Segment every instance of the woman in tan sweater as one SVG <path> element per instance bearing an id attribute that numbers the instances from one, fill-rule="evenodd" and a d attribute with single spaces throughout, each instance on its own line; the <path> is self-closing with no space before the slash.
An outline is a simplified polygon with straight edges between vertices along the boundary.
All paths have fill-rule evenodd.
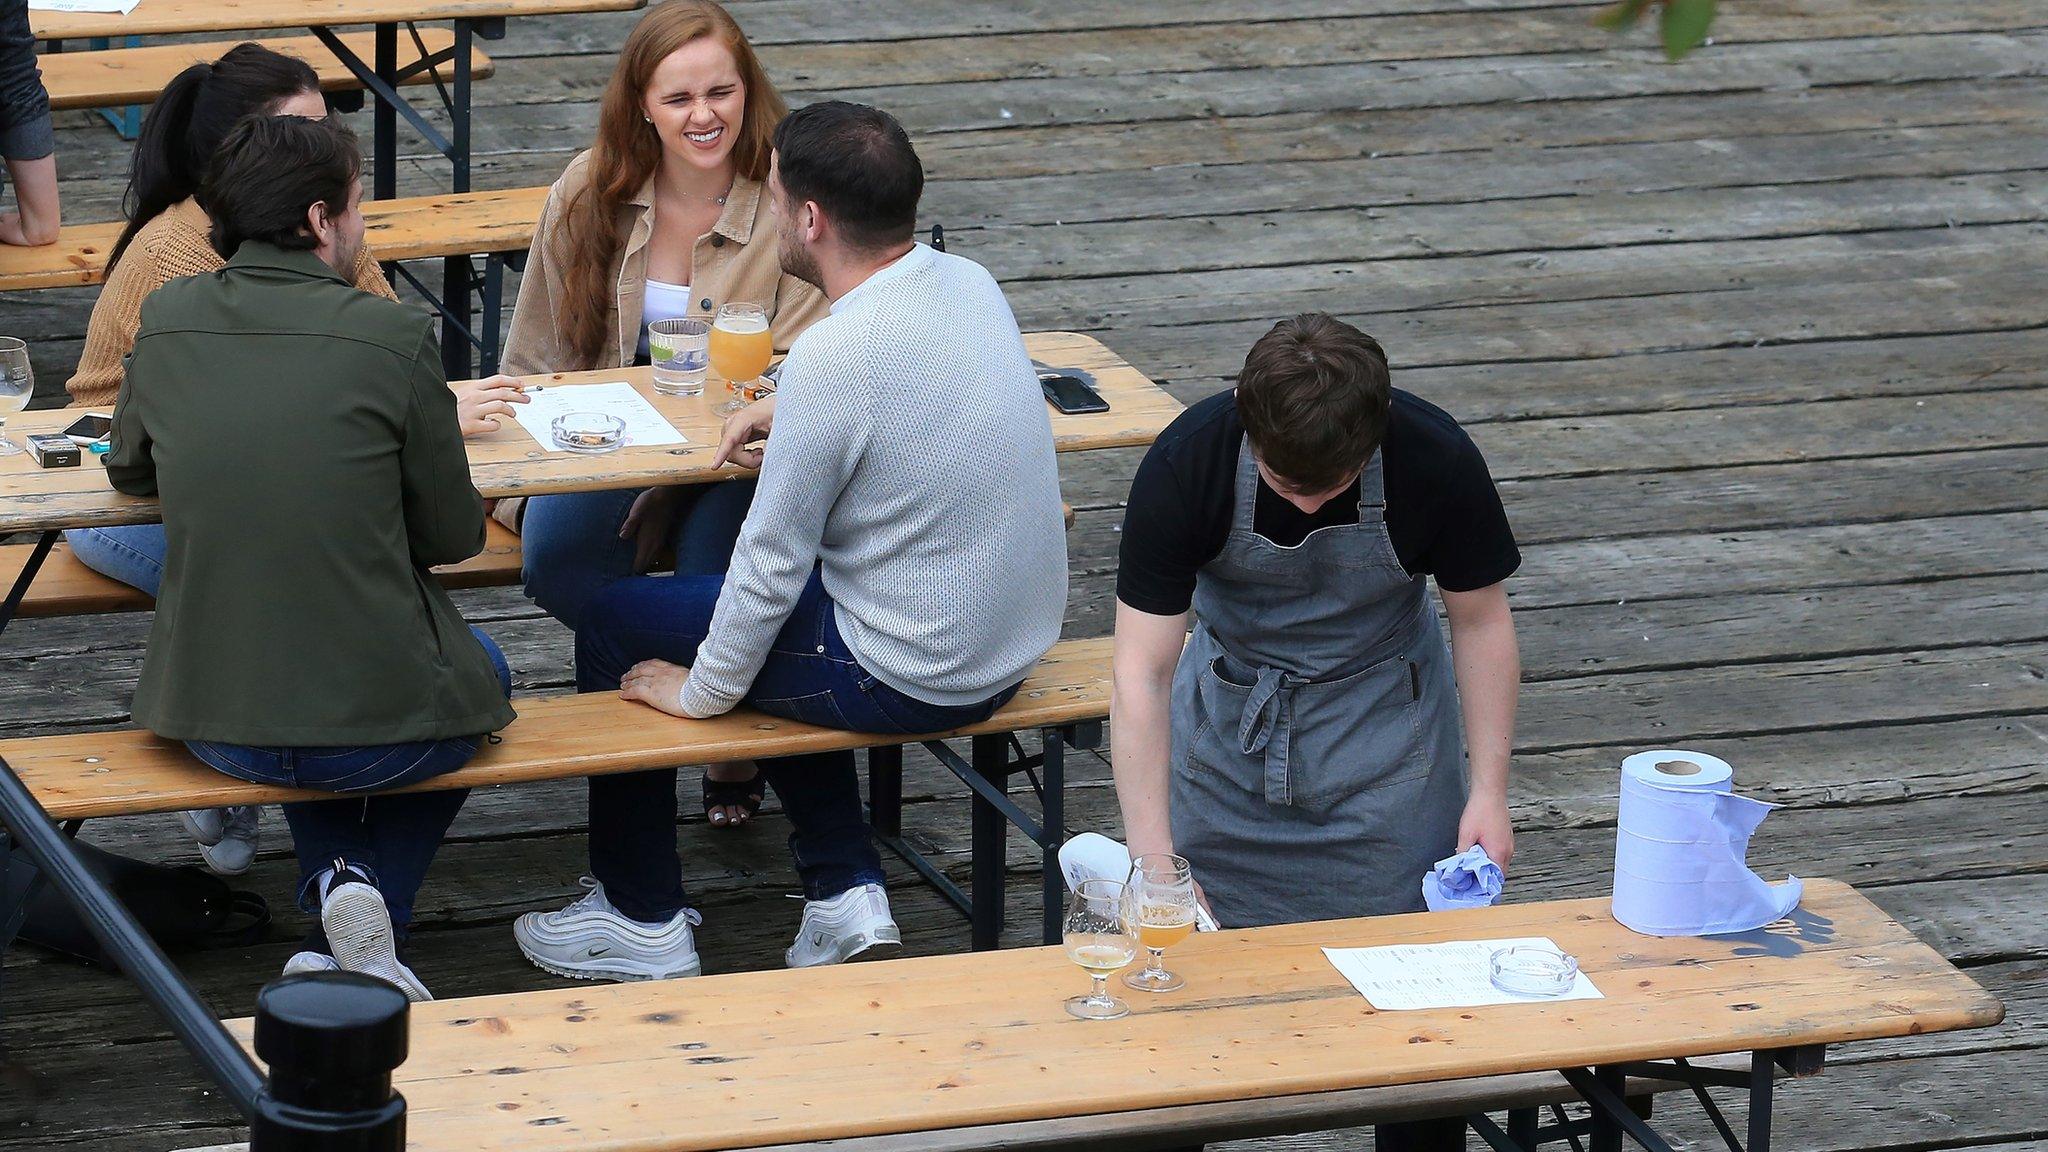
<path id="1" fill-rule="evenodd" d="M 711 0 L 669 0 L 650 9 L 627 38 L 604 96 L 594 146 L 574 159 L 550 192 L 532 243 L 504 353 L 504 371 L 517 375 L 618 367 L 644 361 L 646 324 L 666 317 L 709 317 L 729 301 L 759 303 L 770 313 L 775 345 L 782 350 L 828 310 L 822 292 L 782 272 L 767 181 L 773 131 L 787 110 L 732 15 Z M 554 495 L 500 504 L 496 516 L 521 528 L 527 595 L 572 628 L 600 588 L 646 570 L 658 555 L 673 554 L 678 574 L 724 572 L 754 491 L 751 480 L 716 484 Z M 762 787 L 749 769 L 718 766 L 707 775 L 706 811 L 715 826 L 742 824 L 760 804 Z"/>

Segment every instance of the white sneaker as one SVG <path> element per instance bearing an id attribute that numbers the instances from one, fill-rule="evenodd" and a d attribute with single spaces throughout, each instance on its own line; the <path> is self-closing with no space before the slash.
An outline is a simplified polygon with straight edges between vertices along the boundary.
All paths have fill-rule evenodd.
<path id="1" fill-rule="evenodd" d="M 260 807 L 252 805 L 215 809 L 179 812 L 180 821 L 198 843 L 207 867 L 217 874 L 231 876 L 246 873 L 255 861 L 260 831 Z"/>
<path id="2" fill-rule="evenodd" d="M 328 954 L 308 950 L 296 953 L 284 965 L 282 975 L 288 976 L 305 973 L 336 971 L 341 969 L 340 963 Z"/>
<path id="3" fill-rule="evenodd" d="M 371 884 L 345 879 L 328 887 L 322 903 L 321 921 L 338 968 L 378 977 L 399 988 L 411 1002 L 422 1002 L 434 999 L 419 978 L 397 956 L 395 934 L 383 896 Z"/>
<path id="4" fill-rule="evenodd" d="M 578 882 L 589 889 L 584 896 L 557 912 L 524 914 L 516 920 L 512 930 L 521 952 L 535 965 L 556 975 L 574 979 L 625 981 L 669 979 L 696 976 L 701 972 L 701 962 L 694 943 L 693 927 L 703 922 L 699 912 L 685 908 L 664 924 L 643 923 L 625 916 L 611 904 L 601 884 L 587 876 Z"/>
<path id="5" fill-rule="evenodd" d="M 901 946 L 901 933 L 891 915 L 886 894 L 881 885 L 868 883 L 827 900 L 806 902 L 798 935 L 784 956 L 788 967 L 799 968 L 844 962 L 876 946 Z"/>

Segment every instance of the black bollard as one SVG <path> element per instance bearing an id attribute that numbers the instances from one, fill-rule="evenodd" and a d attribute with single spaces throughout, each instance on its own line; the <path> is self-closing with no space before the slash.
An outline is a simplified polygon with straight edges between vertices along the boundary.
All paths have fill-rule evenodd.
<path id="1" fill-rule="evenodd" d="M 326 972 L 285 977 L 266 986 L 258 996 L 253 1041 L 257 1056 L 268 1066 L 268 1079 L 252 1120 L 251 1152 L 403 1152 L 405 1141 L 405 1100 L 392 1089 L 391 1073 L 408 1055 L 408 1003 L 403 993 L 387 982 L 356 973 Z"/>

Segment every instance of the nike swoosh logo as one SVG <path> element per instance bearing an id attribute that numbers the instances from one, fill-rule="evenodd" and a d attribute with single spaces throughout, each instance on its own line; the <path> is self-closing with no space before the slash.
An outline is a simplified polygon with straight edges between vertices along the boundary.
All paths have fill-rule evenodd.
<path id="1" fill-rule="evenodd" d="M 607 946 L 593 946 L 586 949 L 586 959 L 594 959 L 601 958 L 609 954 L 610 950 Z"/>

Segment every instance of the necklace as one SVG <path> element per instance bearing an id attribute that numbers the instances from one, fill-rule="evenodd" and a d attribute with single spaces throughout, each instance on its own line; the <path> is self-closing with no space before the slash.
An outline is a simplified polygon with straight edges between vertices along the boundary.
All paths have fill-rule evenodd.
<path id="1" fill-rule="evenodd" d="M 707 201 L 723 207 L 726 203 L 730 192 L 713 197 L 680 189 L 674 189 L 673 194 L 680 195 L 690 198 Z"/>

